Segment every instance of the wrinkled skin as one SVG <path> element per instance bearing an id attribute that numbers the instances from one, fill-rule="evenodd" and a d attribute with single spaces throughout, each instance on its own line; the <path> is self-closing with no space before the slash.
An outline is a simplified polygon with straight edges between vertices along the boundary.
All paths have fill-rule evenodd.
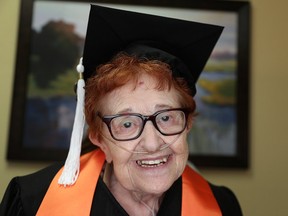
<path id="1" fill-rule="evenodd" d="M 163 194 L 183 172 L 188 158 L 188 145 L 186 140 L 188 129 L 178 135 L 170 136 L 163 136 L 156 130 L 151 121 L 148 120 L 140 137 L 134 140 L 128 141 L 114 141 L 105 125 L 103 135 L 103 139 L 99 140 L 90 133 L 90 138 L 92 142 L 103 150 L 106 156 L 106 161 L 112 164 L 112 170 L 108 176 L 108 180 L 105 180 L 108 187 L 119 202 L 129 214 L 147 215 L 147 209 L 151 212 L 157 212 Z M 169 91 L 159 91 L 154 88 L 155 83 L 150 77 L 142 76 L 135 89 L 133 84 L 128 84 L 108 94 L 102 102 L 105 106 L 102 112 L 105 115 L 111 115 L 125 112 L 138 113 L 145 115 L 150 115 L 160 110 L 170 108 L 179 108 L 180 105 L 176 91 L 173 88 Z M 171 144 L 162 150 L 158 150 L 166 144 Z M 142 152 L 144 151 L 149 153 L 133 153 L 133 151 Z M 144 164 L 151 163 L 151 165 L 142 165 Z"/>

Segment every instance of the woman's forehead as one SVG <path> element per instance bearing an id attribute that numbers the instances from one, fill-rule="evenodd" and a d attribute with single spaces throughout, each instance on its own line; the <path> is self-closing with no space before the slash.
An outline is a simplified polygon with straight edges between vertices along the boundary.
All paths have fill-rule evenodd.
<path id="1" fill-rule="evenodd" d="M 178 97 L 174 88 L 161 90 L 157 89 L 155 81 L 153 79 L 141 78 L 135 83 L 131 82 L 121 87 L 116 89 L 110 93 L 105 96 L 102 101 L 104 107 L 107 112 L 113 112 L 113 114 L 121 112 L 125 110 L 132 112 L 154 112 L 162 108 L 170 108 L 179 106 L 179 102 Z"/>

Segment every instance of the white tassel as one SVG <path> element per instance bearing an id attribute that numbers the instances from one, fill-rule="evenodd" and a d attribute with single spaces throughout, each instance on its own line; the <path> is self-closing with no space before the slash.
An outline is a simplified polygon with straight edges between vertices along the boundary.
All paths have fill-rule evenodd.
<path id="1" fill-rule="evenodd" d="M 72 133 L 70 142 L 70 146 L 67 158 L 64 167 L 63 171 L 57 183 L 64 186 L 64 187 L 73 185 L 77 180 L 79 174 L 80 166 L 80 158 L 83 135 L 85 123 L 84 107 L 85 95 L 85 83 L 82 75 L 84 71 L 84 67 L 82 64 L 82 57 L 77 67 L 77 71 L 79 74 L 79 79 L 77 83 L 77 102 L 75 116 Z"/>

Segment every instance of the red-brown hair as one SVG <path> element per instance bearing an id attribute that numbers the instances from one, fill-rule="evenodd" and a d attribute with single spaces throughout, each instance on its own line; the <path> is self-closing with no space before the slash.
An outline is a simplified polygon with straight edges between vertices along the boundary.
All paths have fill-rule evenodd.
<path id="1" fill-rule="evenodd" d="M 109 93 L 120 87 L 121 87 L 130 82 L 134 83 L 136 88 L 139 77 L 145 74 L 153 78 L 156 82 L 155 90 L 169 90 L 174 87 L 178 93 L 181 107 L 186 108 L 191 108 L 193 113 L 195 109 L 195 103 L 185 80 L 178 78 L 173 78 L 171 69 L 170 69 L 169 65 L 163 62 L 154 60 L 146 60 L 127 55 L 122 53 L 113 58 L 109 63 L 99 66 L 96 71 L 96 75 L 88 79 L 85 89 L 86 89 L 85 104 L 85 112 L 87 124 L 89 125 L 89 133 L 94 133 L 92 134 L 100 139 L 99 133 L 101 130 L 102 121 L 96 116 L 97 112 L 101 112 L 101 107 L 102 99 Z"/>

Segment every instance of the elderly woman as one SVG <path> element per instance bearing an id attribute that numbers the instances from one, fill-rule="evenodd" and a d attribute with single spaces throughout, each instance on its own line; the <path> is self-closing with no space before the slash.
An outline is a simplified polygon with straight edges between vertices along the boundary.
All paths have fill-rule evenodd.
<path id="1" fill-rule="evenodd" d="M 87 78 L 85 101 L 85 116 L 89 127 L 88 134 L 90 141 L 99 148 L 81 156 L 80 169 L 72 165 L 75 158 L 77 162 L 77 146 L 72 146 L 63 171 L 61 163 L 28 176 L 15 178 L 12 180 L 1 204 L 1 215 L 133 215 L 137 216 L 166 215 L 206 216 L 217 215 L 241 215 L 240 207 L 236 198 L 229 189 L 212 185 L 205 180 L 196 172 L 186 165 L 188 156 L 187 134 L 193 126 L 195 83 L 223 29 L 215 26 L 123 11 L 96 6 L 92 6 L 89 21 L 83 59 L 85 80 Z M 78 94 L 78 103 L 82 100 Z"/>

